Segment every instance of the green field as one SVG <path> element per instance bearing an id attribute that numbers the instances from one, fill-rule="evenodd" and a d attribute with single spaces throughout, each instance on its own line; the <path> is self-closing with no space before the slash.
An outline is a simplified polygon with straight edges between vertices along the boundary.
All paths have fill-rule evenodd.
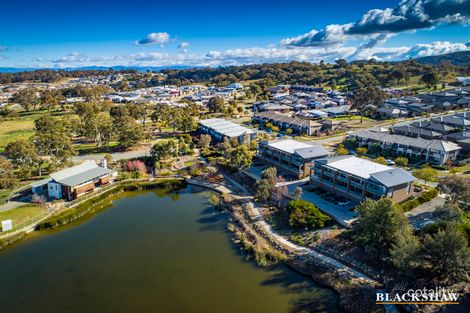
<path id="1" fill-rule="evenodd" d="M 38 205 L 29 204 L 23 206 L 6 211 L 0 212 L 0 221 L 6 220 L 8 219 L 12 219 L 13 225 L 14 228 L 18 226 L 26 226 L 30 220 L 32 222 L 36 218 L 37 218 L 46 212 L 45 208 Z M 23 223 L 26 225 L 21 225 Z"/>

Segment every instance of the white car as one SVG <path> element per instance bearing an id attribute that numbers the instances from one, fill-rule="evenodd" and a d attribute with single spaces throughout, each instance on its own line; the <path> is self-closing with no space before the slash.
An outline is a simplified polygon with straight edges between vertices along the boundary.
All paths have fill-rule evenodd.
<path id="1" fill-rule="evenodd" d="M 387 161 L 387 165 L 392 166 L 390 165 L 395 165 L 395 162 L 393 160 L 389 159 L 385 160 Z"/>

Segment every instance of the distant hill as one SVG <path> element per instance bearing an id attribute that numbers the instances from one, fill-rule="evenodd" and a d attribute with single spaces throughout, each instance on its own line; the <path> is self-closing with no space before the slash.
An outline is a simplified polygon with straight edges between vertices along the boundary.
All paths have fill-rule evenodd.
<path id="1" fill-rule="evenodd" d="M 414 59 L 419 63 L 424 64 L 434 64 L 436 65 L 443 61 L 446 61 L 452 63 L 453 65 L 460 66 L 470 66 L 470 51 L 459 51 L 461 52 L 456 52 L 447 54 L 432 56 L 422 57 Z"/>
<path id="2" fill-rule="evenodd" d="M 141 72 L 150 71 L 159 71 L 165 69 L 181 70 L 184 69 L 194 68 L 194 66 L 166 66 L 154 67 L 150 66 L 146 67 L 136 66 L 113 66 L 109 67 L 99 66 L 84 66 L 86 67 L 54 68 L 26 68 L 4 67 L 0 67 L 0 73 L 11 73 L 26 72 L 33 71 L 41 69 L 48 70 L 63 70 L 67 71 L 88 70 L 107 70 L 111 68 L 118 71 L 121 70 L 126 70 L 131 69 L 136 70 Z"/>

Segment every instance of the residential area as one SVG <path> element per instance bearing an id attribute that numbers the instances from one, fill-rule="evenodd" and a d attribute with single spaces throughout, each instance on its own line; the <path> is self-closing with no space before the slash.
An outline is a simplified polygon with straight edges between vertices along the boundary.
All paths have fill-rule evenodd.
<path id="1" fill-rule="evenodd" d="M 242 236 L 262 218 L 265 235 L 286 245 L 281 252 L 296 255 L 304 249 L 323 258 L 335 260 L 352 271 L 364 274 L 377 283 L 385 284 L 409 273 L 410 262 L 401 264 L 393 255 L 406 253 L 407 247 L 389 243 L 404 232 L 408 240 L 426 242 L 449 222 L 449 216 L 459 216 L 451 222 L 468 236 L 470 228 L 468 205 L 470 200 L 470 88 L 456 81 L 441 86 L 441 90 L 405 95 L 406 89 L 369 86 L 366 92 L 333 89 L 315 85 L 239 81 L 220 85 L 204 84 L 171 85 L 168 74 L 160 72 L 139 73 L 122 71 L 104 75 L 87 74 L 76 78 L 65 78 L 53 83 L 3 83 L 0 88 L 2 105 L 0 131 L 2 202 L 0 206 L 1 239 L 20 237 L 32 231 L 58 227 L 93 211 L 94 201 L 115 192 L 172 181 L 182 182 L 212 190 L 209 201 L 217 207 L 229 209 L 236 224 L 230 223 L 238 243 L 246 239 Z M 284 258 L 272 251 L 257 247 L 252 252 L 261 264 L 273 264 Z M 392 234 L 382 239 L 371 234 L 384 228 Z M 378 96 L 368 98 L 373 88 Z M 428 269 L 412 265 L 427 273 Z M 458 242 L 460 235 L 452 234 Z"/>

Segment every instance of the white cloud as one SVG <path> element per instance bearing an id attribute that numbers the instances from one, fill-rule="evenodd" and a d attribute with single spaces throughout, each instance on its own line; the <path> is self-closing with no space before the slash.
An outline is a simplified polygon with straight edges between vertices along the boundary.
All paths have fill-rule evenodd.
<path id="1" fill-rule="evenodd" d="M 366 12 L 357 22 L 340 25 L 329 25 L 320 30 L 313 30 L 305 34 L 295 37 L 281 40 L 280 44 L 287 46 L 311 46 L 336 45 L 343 44 L 349 40 L 356 39 L 370 41 L 366 44 L 370 47 L 380 42 L 376 40 L 377 37 L 388 38 L 383 35 L 394 34 L 406 31 L 412 31 L 420 29 L 428 29 L 443 24 L 468 24 L 470 21 L 470 0 L 402 0 L 395 8 L 379 9 L 374 9 Z"/>
<path id="2" fill-rule="evenodd" d="M 187 42 L 181 42 L 180 44 L 179 42 L 178 48 L 181 49 L 185 49 L 189 48 L 190 44 Z"/>
<path id="3" fill-rule="evenodd" d="M 170 35 L 166 32 L 159 32 L 157 33 L 151 33 L 149 34 L 144 38 L 135 42 L 136 45 L 149 45 L 158 44 L 162 46 L 168 42 L 170 41 Z"/>

